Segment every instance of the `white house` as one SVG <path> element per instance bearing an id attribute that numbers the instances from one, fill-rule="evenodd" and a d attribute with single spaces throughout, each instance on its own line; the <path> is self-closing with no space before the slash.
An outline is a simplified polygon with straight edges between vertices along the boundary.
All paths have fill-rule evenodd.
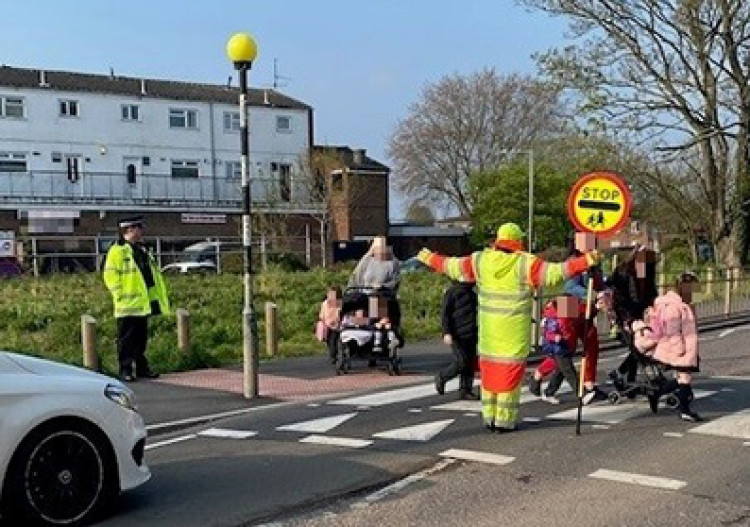
<path id="1" fill-rule="evenodd" d="M 158 218 L 158 227 L 177 235 L 182 225 L 226 225 L 227 234 L 237 234 L 237 221 L 241 212 L 238 91 L 236 87 L 107 75 L 1 67 L 0 72 L 0 230 L 13 230 L 25 234 L 95 234 L 112 230 L 119 215 L 135 212 Z M 251 89 L 248 97 L 250 108 L 250 161 L 254 210 L 270 212 L 280 211 L 287 215 L 315 213 L 324 206 L 310 198 L 300 165 L 313 143 L 312 107 L 271 89 Z"/>

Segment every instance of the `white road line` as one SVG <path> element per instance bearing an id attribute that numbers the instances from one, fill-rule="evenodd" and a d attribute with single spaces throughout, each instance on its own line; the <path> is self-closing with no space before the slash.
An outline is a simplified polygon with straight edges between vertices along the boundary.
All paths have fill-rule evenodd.
<path id="1" fill-rule="evenodd" d="M 724 338 L 729 335 L 737 331 L 738 328 L 730 328 L 723 331 L 719 334 L 717 338 L 720 339 Z"/>
<path id="2" fill-rule="evenodd" d="M 467 412 L 463 414 L 463 416 L 468 417 L 477 417 L 481 414 L 477 413 L 471 412 Z"/>
<path id="3" fill-rule="evenodd" d="M 173 421 L 161 423 L 156 423 L 145 427 L 147 431 L 152 431 L 175 426 L 181 426 L 210 421 L 223 418 L 236 416 L 267 409 L 273 409 L 293 405 L 298 403 L 294 401 L 285 401 L 283 402 L 235 410 L 199 416 Z"/>
<path id="4" fill-rule="evenodd" d="M 666 478 L 603 469 L 600 469 L 590 474 L 589 477 L 644 486 L 672 490 L 678 490 L 686 486 L 686 482 L 678 480 Z"/>
<path id="5" fill-rule="evenodd" d="M 366 506 L 370 504 L 383 499 L 402 490 L 408 486 L 446 468 L 457 461 L 454 459 L 444 459 L 432 467 L 411 475 L 365 497 L 364 501 Z"/>
<path id="6" fill-rule="evenodd" d="M 538 423 L 542 421 L 542 418 L 536 417 L 524 417 L 522 420 L 525 422 L 534 423 Z"/>
<path id="7" fill-rule="evenodd" d="M 197 438 L 197 434 L 188 434 L 190 435 L 181 436 L 166 440 L 146 445 L 144 450 L 149 450 L 185 441 L 190 440 Z"/>
<path id="8" fill-rule="evenodd" d="M 708 377 L 711 379 L 735 381 L 750 381 L 750 376 L 737 376 L 726 375 L 722 376 L 714 376 Z"/>
<path id="9" fill-rule="evenodd" d="M 406 411 L 408 411 L 408 413 L 422 413 L 422 409 L 420 408 L 410 408 Z"/>
<path id="10" fill-rule="evenodd" d="M 209 428 L 198 433 L 198 436 L 205 437 L 229 439 L 247 439 L 258 435 L 258 431 L 253 431 L 237 430 L 217 428 Z"/>
<path id="11" fill-rule="evenodd" d="M 444 420 L 425 423 L 419 425 L 411 426 L 389 430 L 373 434 L 375 438 L 425 442 L 430 440 L 446 428 L 456 420 L 453 419 Z"/>
<path id="12" fill-rule="evenodd" d="M 284 425 L 277 427 L 276 430 L 281 431 L 289 431 L 311 433 L 325 433 L 356 416 L 357 412 L 309 420 L 292 424 Z"/>
<path id="13" fill-rule="evenodd" d="M 750 440 L 750 409 L 746 409 L 741 411 L 730 414 L 709 422 L 690 429 L 689 432 L 693 433 L 718 436 Z"/>
<path id="14" fill-rule="evenodd" d="M 505 465 L 514 461 L 515 457 L 477 451 L 458 449 L 450 449 L 438 454 L 443 457 L 468 461 L 472 461 L 490 464 L 501 465 Z"/>
<path id="15" fill-rule="evenodd" d="M 396 389 L 360 396 L 350 397 L 331 401 L 327 404 L 340 405 L 348 405 L 355 406 L 359 405 L 376 406 L 381 406 L 413 400 L 437 394 L 433 383 L 425 384 Z M 447 383 L 445 391 L 448 392 L 458 390 L 458 379 L 453 379 Z"/>
<path id="16" fill-rule="evenodd" d="M 746 442 L 743 443 L 744 446 L 749 446 L 750 448 L 750 441 Z"/>
<path id="17" fill-rule="evenodd" d="M 594 424 L 593 423 L 592 428 L 595 429 L 607 430 L 611 428 L 610 425 L 604 424 Z"/>
<path id="18" fill-rule="evenodd" d="M 675 432 L 667 432 L 663 433 L 664 438 L 665 437 L 676 438 L 680 438 L 684 437 L 684 434 L 683 433 Z"/>
<path id="19" fill-rule="evenodd" d="M 363 448 L 373 444 L 373 440 L 369 440 L 332 436 L 325 436 L 313 434 L 300 439 L 299 442 L 304 443 L 355 448 Z"/>

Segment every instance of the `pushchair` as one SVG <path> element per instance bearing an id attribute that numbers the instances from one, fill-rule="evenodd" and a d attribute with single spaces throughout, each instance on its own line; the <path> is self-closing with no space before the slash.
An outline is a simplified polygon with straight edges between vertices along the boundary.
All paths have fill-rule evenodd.
<path id="1" fill-rule="evenodd" d="M 671 367 L 654 359 L 638 350 L 635 346 L 633 334 L 624 330 L 622 334 L 622 341 L 627 345 L 630 355 L 628 359 L 635 365 L 635 380 L 623 379 L 616 374 L 616 369 L 608 375 L 613 382 L 613 390 L 608 394 L 608 399 L 611 404 L 619 404 L 624 398 L 633 399 L 640 395 L 647 396 L 651 410 L 655 415 L 658 410 L 658 404 L 661 397 L 665 396 L 665 403 L 669 408 L 674 409 L 678 407 L 679 401 L 676 392 L 678 385 L 676 379 L 667 377 L 666 373 Z"/>
<path id="2" fill-rule="evenodd" d="M 400 329 L 400 311 L 395 292 L 391 290 L 360 287 L 349 287 L 344 291 L 341 312 L 341 326 L 338 358 L 335 366 L 337 374 L 347 373 L 355 359 L 368 361 L 370 366 L 377 366 L 377 362 L 385 362 L 389 375 L 401 375 L 401 360 L 398 350 L 403 347 L 403 340 Z M 379 328 L 375 325 L 383 318 L 379 315 L 386 315 L 390 321 L 390 329 Z M 388 304 L 383 310 L 379 313 L 370 309 L 372 303 Z"/>

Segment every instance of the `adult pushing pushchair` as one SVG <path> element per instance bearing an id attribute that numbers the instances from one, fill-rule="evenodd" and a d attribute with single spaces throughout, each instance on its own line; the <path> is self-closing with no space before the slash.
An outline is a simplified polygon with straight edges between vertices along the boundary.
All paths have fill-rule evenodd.
<path id="1" fill-rule="evenodd" d="M 394 256 L 384 237 L 376 237 L 373 241 L 372 246 L 359 262 L 350 279 L 344 294 L 341 312 L 340 354 L 336 366 L 337 373 L 344 373 L 348 371 L 353 359 L 366 359 L 371 367 L 375 367 L 380 359 L 387 362 L 389 374 L 400 374 L 400 359 L 397 352 L 404 344 L 400 328 L 401 314 L 397 296 L 400 279 L 400 263 Z"/>

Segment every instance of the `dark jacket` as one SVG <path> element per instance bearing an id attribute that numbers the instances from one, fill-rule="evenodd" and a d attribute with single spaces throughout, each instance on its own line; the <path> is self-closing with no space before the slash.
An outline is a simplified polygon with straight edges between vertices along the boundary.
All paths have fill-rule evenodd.
<path id="1" fill-rule="evenodd" d="M 642 319 L 645 309 L 652 305 L 658 294 L 655 277 L 655 270 L 647 268 L 646 278 L 638 279 L 633 272 L 629 272 L 618 268 L 609 279 L 608 284 L 613 290 L 613 307 L 619 323 L 626 324 L 633 320 Z"/>
<path id="2" fill-rule="evenodd" d="M 477 341 L 477 321 L 478 299 L 472 283 L 455 283 L 444 293 L 442 307 L 442 326 L 443 334 L 449 334 L 455 339 Z"/>

